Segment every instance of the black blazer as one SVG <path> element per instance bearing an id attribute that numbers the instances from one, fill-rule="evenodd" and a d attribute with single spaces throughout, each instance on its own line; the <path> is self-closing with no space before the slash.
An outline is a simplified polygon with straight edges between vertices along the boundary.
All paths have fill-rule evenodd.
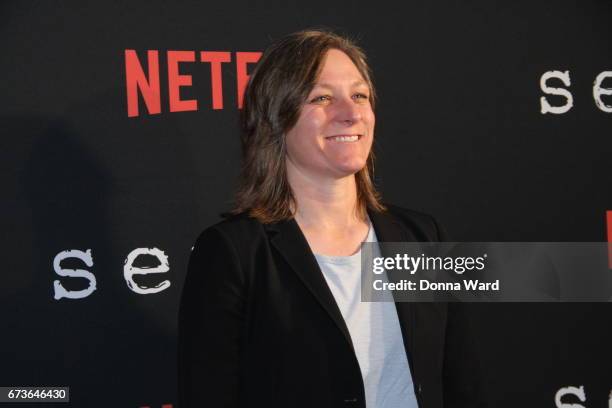
<path id="1" fill-rule="evenodd" d="M 179 408 L 293 407 L 316 408 L 339 407 L 365 407 L 364 385 L 348 329 L 305 238 L 295 220 L 265 225 L 247 216 L 236 216 L 206 229 L 198 238 L 192 252 L 182 294 L 179 315 Z M 419 408 L 464 407 L 478 406 L 474 376 L 478 366 L 470 350 L 465 317 L 457 304 L 395 302 Z M 368 212 L 378 239 L 382 242 L 446 240 L 443 231 L 431 216 L 389 205 L 389 213 Z"/>

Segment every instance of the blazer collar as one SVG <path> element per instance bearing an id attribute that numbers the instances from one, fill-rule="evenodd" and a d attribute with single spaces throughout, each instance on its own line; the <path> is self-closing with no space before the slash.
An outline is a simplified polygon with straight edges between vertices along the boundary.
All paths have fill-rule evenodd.
<path id="1" fill-rule="evenodd" d="M 292 219 L 272 224 L 265 224 L 264 229 L 272 235 L 271 240 L 272 245 L 276 247 L 286 261 L 334 321 L 350 345 L 354 349 L 348 329 L 331 291 L 328 286 L 309 245 L 295 219 Z M 390 212 L 379 213 L 367 210 L 379 242 L 398 242 L 406 240 L 405 232 L 398 220 Z"/>
<path id="2" fill-rule="evenodd" d="M 400 221 L 388 211 L 381 213 L 368 210 L 368 214 L 374 228 L 378 242 L 402 242 L 408 240 L 405 230 Z"/>
<path id="3" fill-rule="evenodd" d="M 368 215 L 374 227 L 378 240 L 382 242 L 401 242 L 408 239 L 404 229 L 398 219 L 388 211 L 384 212 L 375 212 L 369 209 L 367 209 Z M 267 232 L 290 236 L 298 232 L 307 244 L 306 240 L 294 219 L 288 220 L 270 224 L 264 224 L 264 228 Z"/>

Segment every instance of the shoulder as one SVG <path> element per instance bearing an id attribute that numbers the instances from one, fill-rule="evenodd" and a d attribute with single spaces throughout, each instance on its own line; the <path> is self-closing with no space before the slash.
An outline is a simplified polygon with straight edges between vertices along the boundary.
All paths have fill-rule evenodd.
<path id="1" fill-rule="evenodd" d="M 389 215 L 403 226 L 417 238 L 420 240 L 435 241 L 448 241 L 449 239 L 447 232 L 433 215 L 409 209 L 388 203 L 385 203 Z"/>
<path id="2" fill-rule="evenodd" d="M 237 249 L 241 247 L 246 243 L 252 243 L 265 236 L 265 232 L 262 223 L 255 219 L 246 215 L 232 215 L 204 229 L 199 235 L 196 241 L 196 245 L 200 242 L 204 241 L 215 240 L 231 245 Z"/>
<path id="3" fill-rule="evenodd" d="M 188 275 L 196 275 L 208 279 L 230 281 L 243 285 L 248 281 L 251 260 L 257 246 L 265 245 L 265 239 L 266 235 L 262 223 L 252 218 L 244 216 L 232 216 L 218 222 L 204 229 L 198 236 L 191 251 L 188 268 Z M 209 273 L 203 274 L 204 270 L 211 271 L 223 270 L 223 273 L 213 274 Z"/>
<path id="4" fill-rule="evenodd" d="M 433 217 L 432 215 L 392 204 L 388 203 L 384 203 L 391 215 L 403 221 L 410 222 L 415 222 L 423 224 L 431 224 Z"/>

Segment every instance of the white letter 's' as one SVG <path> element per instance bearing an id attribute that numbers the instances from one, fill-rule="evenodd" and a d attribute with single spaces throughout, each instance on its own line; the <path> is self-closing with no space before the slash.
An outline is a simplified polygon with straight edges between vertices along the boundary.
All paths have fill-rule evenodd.
<path id="1" fill-rule="evenodd" d="M 540 87 L 542 91 L 547 94 L 563 96 L 567 99 L 566 104 L 561 106 L 551 106 L 543 95 L 540 99 L 541 105 L 541 113 L 544 114 L 548 113 L 559 114 L 567 113 L 573 106 L 573 96 L 569 90 L 562 88 L 556 88 L 547 86 L 546 83 L 550 78 L 556 78 L 562 81 L 565 86 L 569 87 L 571 84 L 569 71 L 547 71 L 542 76 L 540 80 Z"/>
<path id="2" fill-rule="evenodd" d="M 87 249 L 86 252 L 78 250 L 67 250 L 59 253 L 54 257 L 53 266 L 54 270 L 58 275 L 66 277 L 79 277 L 87 279 L 89 282 L 88 288 L 73 291 L 65 289 L 59 280 L 54 280 L 54 299 L 58 300 L 62 298 L 78 299 L 88 297 L 96 288 L 96 279 L 93 273 L 82 269 L 63 269 L 60 264 L 63 259 L 70 258 L 78 258 L 88 266 L 93 267 L 93 261 L 91 249 Z"/>

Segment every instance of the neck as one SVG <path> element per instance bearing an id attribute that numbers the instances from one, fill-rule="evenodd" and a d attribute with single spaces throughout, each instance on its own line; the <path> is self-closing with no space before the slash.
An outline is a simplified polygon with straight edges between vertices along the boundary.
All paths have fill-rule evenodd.
<path id="1" fill-rule="evenodd" d="M 355 176 L 353 174 L 340 178 L 316 179 L 288 164 L 287 171 L 287 176 L 296 202 L 295 219 L 302 228 L 325 230 L 349 228 L 363 222 L 357 210 L 357 193 Z"/>

